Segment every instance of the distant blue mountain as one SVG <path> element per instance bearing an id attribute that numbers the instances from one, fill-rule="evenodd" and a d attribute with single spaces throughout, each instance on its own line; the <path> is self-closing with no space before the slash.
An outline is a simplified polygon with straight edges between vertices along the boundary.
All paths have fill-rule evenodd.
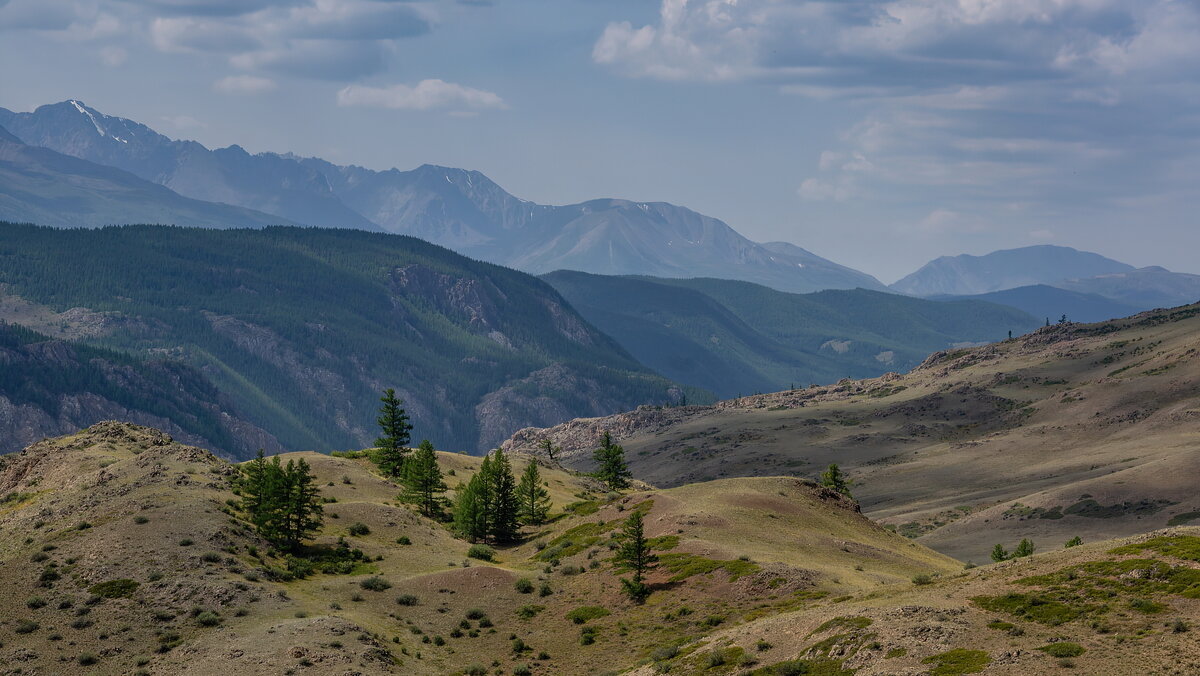
<path id="1" fill-rule="evenodd" d="M 929 300 L 979 300 L 1016 308 L 1036 317 L 1056 321 L 1065 314 L 1071 321 L 1086 322 L 1098 322 L 1134 314 L 1146 308 L 1117 301 L 1094 294 L 1083 293 L 1040 284 L 983 294 L 969 295 L 945 295 L 929 296 Z"/>
<path id="2" fill-rule="evenodd" d="M 955 295 L 976 295 L 1031 285 L 1052 284 L 1067 279 L 1079 279 L 1133 271 L 1134 267 L 1096 254 L 1060 246 L 1040 245 L 994 252 L 983 256 L 961 255 L 940 257 L 928 263 L 918 270 L 891 285 L 893 291 L 918 296 Z"/>

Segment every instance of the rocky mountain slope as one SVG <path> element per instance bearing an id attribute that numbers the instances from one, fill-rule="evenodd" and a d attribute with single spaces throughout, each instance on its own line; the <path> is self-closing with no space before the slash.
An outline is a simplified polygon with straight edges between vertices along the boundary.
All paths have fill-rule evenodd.
<path id="1" fill-rule="evenodd" d="M 894 291 L 918 296 L 945 295 L 972 295 L 1037 284 L 1052 284 L 1064 279 L 1085 278 L 1132 271 L 1132 266 L 1092 253 L 1061 246 L 1041 245 L 1015 249 L 998 251 L 983 256 L 961 255 L 940 257 L 891 285 Z"/>
<path id="2" fill-rule="evenodd" d="M 714 279 L 675 279 L 601 276 L 561 270 L 541 277 L 559 291 L 584 317 L 610 335 L 641 362 L 675 381 L 701 387 L 725 397 L 784 389 L 799 384 L 834 382 L 844 377 L 868 377 L 912 369 L 933 351 L 1004 338 L 1009 330 L 1018 335 L 1042 325 L 1037 319 L 1006 307 L 975 301 L 944 304 L 864 290 L 830 291 L 801 295 L 786 293 L 745 282 Z"/>
<path id="3" fill-rule="evenodd" d="M 380 390 L 395 386 L 417 426 L 413 433 L 447 447 L 474 451 L 490 448 L 522 426 L 554 424 L 581 415 L 602 415 L 649 402 L 664 404 L 703 397 L 649 371 L 581 317 L 547 284 L 519 272 L 473 261 L 413 238 L 350 230 L 283 228 L 231 231 L 144 226 L 85 230 L 61 230 L 6 224 L 0 252 L 0 279 L 7 302 L 0 302 L 0 318 L 75 331 L 91 343 L 180 360 L 202 371 L 246 418 L 292 448 L 332 449 L 363 446 L 373 441 Z"/>
<path id="4" fill-rule="evenodd" d="M 1200 515 L 1193 479 L 1200 466 L 1195 450 L 1200 416 L 1200 304 L 1095 324 L 1055 325 L 1022 337 L 982 347 L 939 352 L 911 373 L 719 402 L 715 405 L 668 409 L 647 408 L 607 418 L 573 421 L 554 428 L 523 430 L 505 445 L 510 448 L 535 450 L 538 439 L 553 438 L 566 449 L 562 456 L 569 466 L 588 468 L 599 434 L 608 429 L 629 451 L 635 474 L 657 484 L 674 485 L 723 477 L 787 474 L 812 477 L 833 461 L 849 471 L 865 513 L 957 559 L 983 562 L 996 542 L 1011 548 L 1022 537 L 1055 544 L 1079 535 L 1089 542 L 1192 521 Z"/>
<path id="5" fill-rule="evenodd" d="M 909 586 L 914 575 L 949 575 L 961 565 L 875 525 L 838 494 L 792 478 L 740 479 L 606 497 L 594 481 L 553 467 L 542 470 L 551 490 L 554 518 L 548 526 L 526 529 L 523 543 L 499 548 L 493 562 L 467 558 L 469 543 L 452 538 L 444 527 L 394 502 L 398 487 L 374 473 L 366 460 L 305 453 L 283 456 L 312 462 L 326 511 L 325 525 L 305 555 L 363 552 L 345 574 L 301 573 L 251 530 L 230 487 L 236 468 L 206 452 L 182 445 L 156 430 L 104 422 L 78 434 L 33 445 L 0 466 L 0 669 L 30 673 L 300 673 L 419 674 L 480 673 L 601 674 L 690 653 L 678 647 L 720 629 L 799 609 L 836 609 L 853 596 Z M 641 511 L 662 561 L 649 580 L 654 590 L 646 605 L 634 605 L 622 594 L 611 552 L 612 535 L 634 510 Z M 477 471 L 480 459 L 456 454 L 438 454 L 453 489 Z M 515 583 L 523 577 L 532 583 L 526 592 Z"/>
<path id="6" fill-rule="evenodd" d="M 196 142 L 172 140 L 133 120 L 106 115 L 74 99 L 21 113 L 0 109 L 0 123 L 26 142 L 89 161 L 122 169 L 193 199 L 239 205 L 307 225 L 380 230 L 420 237 L 468 256 L 538 274 L 565 268 L 604 274 L 643 274 L 678 277 L 705 276 L 747 280 L 788 291 L 807 292 L 830 288 L 886 290 L 874 277 L 831 262 L 792 244 L 751 242 L 722 221 L 667 203 L 602 199 L 566 206 L 538 205 L 511 195 L 480 172 L 425 165 L 411 171 L 377 171 L 286 154 L 260 153 L 251 155 L 238 146 L 211 150 Z M 40 222 L 33 212 L 13 219 Z"/>
<path id="7" fill-rule="evenodd" d="M 159 427 L 190 444 L 201 446 L 230 457 L 251 455 L 260 447 L 272 453 L 282 449 L 273 436 L 240 417 L 232 403 L 199 372 L 183 363 L 162 358 L 138 359 L 122 353 L 68 341 L 52 339 L 18 325 L 0 322 L 0 435 L 0 453 L 11 453 L 45 437 L 62 435 L 103 420 L 120 419 Z"/>
<path id="8" fill-rule="evenodd" d="M 116 223 L 147 222 L 210 227 L 261 227 L 272 224 L 288 224 L 286 219 L 249 209 L 184 197 L 163 186 L 118 169 L 63 154 L 50 149 L 27 145 L 0 126 L 0 220 L 30 222 L 59 227 L 99 227 Z"/>

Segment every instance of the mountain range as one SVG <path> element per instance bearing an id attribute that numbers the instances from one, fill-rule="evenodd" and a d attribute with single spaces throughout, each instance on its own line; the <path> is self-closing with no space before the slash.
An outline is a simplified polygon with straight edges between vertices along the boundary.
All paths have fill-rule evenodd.
<path id="1" fill-rule="evenodd" d="M 196 142 L 171 139 L 137 122 L 104 114 L 74 99 L 21 113 L 0 109 L 0 125 L 28 144 L 125 171 L 194 199 L 235 205 L 269 214 L 290 223 L 384 231 L 418 237 L 475 258 L 538 274 L 565 268 L 603 274 L 644 274 L 668 277 L 713 276 L 751 281 L 787 291 L 806 292 L 830 288 L 886 288 L 872 276 L 838 265 L 792 244 L 752 242 L 721 221 L 669 203 L 600 199 L 564 206 L 539 205 L 512 196 L 479 172 L 425 165 L 410 171 L 379 171 L 279 153 L 248 153 L 237 145 L 211 150 Z M 37 221 L 37 213 L 11 215 L 12 220 Z"/>

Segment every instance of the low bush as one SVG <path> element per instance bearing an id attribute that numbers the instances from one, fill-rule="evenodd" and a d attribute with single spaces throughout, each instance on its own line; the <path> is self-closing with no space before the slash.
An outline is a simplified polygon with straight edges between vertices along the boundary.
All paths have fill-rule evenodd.
<path id="1" fill-rule="evenodd" d="M 385 579 L 378 576 L 371 576 L 361 581 L 360 586 L 364 589 L 371 591 L 380 592 L 389 589 L 392 585 Z"/>
<path id="2" fill-rule="evenodd" d="M 468 557 L 489 562 L 494 560 L 495 556 L 495 550 L 486 545 L 480 544 L 475 544 L 470 547 L 467 553 Z"/>

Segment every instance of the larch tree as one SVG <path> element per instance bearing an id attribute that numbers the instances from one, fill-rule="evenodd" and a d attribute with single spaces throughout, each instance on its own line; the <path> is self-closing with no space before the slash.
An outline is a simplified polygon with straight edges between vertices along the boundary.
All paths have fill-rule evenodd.
<path id="1" fill-rule="evenodd" d="M 605 431 L 602 438 L 601 446 L 593 452 L 593 457 L 598 466 L 596 476 L 607 485 L 610 490 L 619 491 L 628 488 L 630 484 L 629 480 L 632 475 L 627 466 L 623 447 L 613 443 L 609 432 Z"/>
<path id="2" fill-rule="evenodd" d="M 637 603 L 643 602 L 650 593 L 650 587 L 644 583 L 644 576 L 659 560 L 652 550 L 649 541 L 645 536 L 642 510 L 636 510 L 626 521 L 622 531 L 620 544 L 617 550 L 615 560 L 632 571 L 632 578 L 621 578 L 622 587 L 628 596 Z"/>
<path id="3" fill-rule="evenodd" d="M 403 479 L 404 487 L 400 497 L 402 501 L 417 505 L 420 510 L 425 516 L 433 518 L 442 514 L 443 502 L 442 494 L 447 490 L 437 459 L 435 450 L 430 440 L 423 440 L 406 463 Z"/>
<path id="4" fill-rule="evenodd" d="M 550 500 L 549 495 L 542 481 L 536 458 L 531 458 L 529 464 L 523 473 L 517 489 L 517 494 L 520 507 L 519 514 L 521 522 L 527 525 L 536 525 L 544 523 L 548 515 L 550 507 Z"/>
<path id="5" fill-rule="evenodd" d="M 820 484 L 837 492 L 848 497 L 852 498 L 849 481 L 836 463 L 831 463 L 825 472 L 823 472 L 820 478 Z"/>
<path id="6" fill-rule="evenodd" d="M 385 475 L 395 479 L 402 476 L 407 453 L 406 446 L 410 440 L 410 432 L 412 426 L 402 405 L 403 401 L 397 398 L 393 388 L 387 388 L 380 400 L 382 404 L 377 421 L 381 431 L 380 437 L 374 443 L 378 450 L 377 464 Z"/>

